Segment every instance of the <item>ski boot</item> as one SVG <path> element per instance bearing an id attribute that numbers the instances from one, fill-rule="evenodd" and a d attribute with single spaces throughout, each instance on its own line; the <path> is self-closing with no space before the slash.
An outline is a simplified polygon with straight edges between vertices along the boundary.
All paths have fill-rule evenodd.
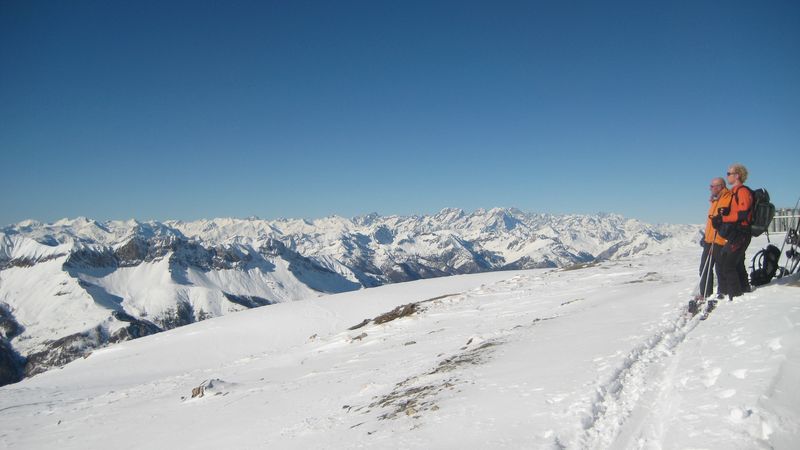
<path id="1" fill-rule="evenodd" d="M 696 295 L 693 299 L 689 301 L 687 309 L 687 313 L 692 316 L 696 315 L 700 311 L 706 300 L 702 295 Z"/>
<path id="2" fill-rule="evenodd" d="M 701 317 L 701 321 L 707 319 L 710 313 L 715 309 L 717 302 L 717 300 L 713 299 L 707 302 L 706 308 Z"/>

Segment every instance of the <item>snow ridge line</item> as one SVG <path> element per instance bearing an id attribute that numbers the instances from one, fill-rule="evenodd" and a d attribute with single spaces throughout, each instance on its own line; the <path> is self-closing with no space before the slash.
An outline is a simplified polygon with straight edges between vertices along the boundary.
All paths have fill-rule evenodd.
<path id="1" fill-rule="evenodd" d="M 653 383 L 653 378 L 663 378 L 658 369 L 674 354 L 674 350 L 682 343 L 699 322 L 697 317 L 687 318 L 684 310 L 681 308 L 679 315 L 628 354 L 621 366 L 608 381 L 598 386 L 594 398 L 591 403 L 591 415 L 584 418 L 582 422 L 584 433 L 579 438 L 579 448 L 608 448 L 620 434 L 632 412 L 645 393 L 655 387 L 658 383 Z"/>

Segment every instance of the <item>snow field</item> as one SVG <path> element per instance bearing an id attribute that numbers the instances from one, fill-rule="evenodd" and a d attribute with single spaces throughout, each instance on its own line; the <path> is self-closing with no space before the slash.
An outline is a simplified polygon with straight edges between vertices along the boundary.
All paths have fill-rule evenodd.
<path id="1" fill-rule="evenodd" d="M 780 280 L 732 302 L 722 302 L 706 321 L 686 317 L 683 311 L 697 281 L 698 247 L 688 246 L 658 255 L 603 263 L 574 270 L 547 269 L 453 277 L 387 286 L 245 311 L 99 350 L 89 357 L 0 390 L 0 445 L 9 448 L 99 448 L 112 442 L 115 448 L 362 448 L 792 448 L 798 437 L 800 398 L 794 385 L 800 374 L 800 308 L 797 279 Z M 407 304 L 417 304 L 413 313 L 380 324 L 373 320 L 358 328 L 348 329 Z M 207 386 L 204 396 L 191 398 L 193 388 Z"/>

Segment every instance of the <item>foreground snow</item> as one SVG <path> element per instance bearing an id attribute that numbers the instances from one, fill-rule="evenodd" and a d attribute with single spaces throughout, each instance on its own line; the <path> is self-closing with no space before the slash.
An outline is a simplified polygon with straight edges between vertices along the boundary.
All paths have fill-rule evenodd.
<path id="1" fill-rule="evenodd" d="M 699 247 L 686 246 L 655 256 L 609 262 L 573 270 L 548 269 L 451 277 L 388 286 L 245 311 L 96 351 L 89 357 L 0 390 L 0 445 L 9 448 L 490 448 L 793 448 L 800 439 L 800 396 L 795 385 L 800 376 L 800 292 L 797 278 L 781 280 L 731 303 L 724 301 L 706 322 L 685 318 L 682 311 L 694 288 Z M 401 306 L 419 301 L 412 314 L 379 324 L 374 320 L 357 329 L 347 329 Z M 191 399 L 192 389 L 204 385 L 204 396 Z M 758 239 L 751 250 L 762 248 Z"/>

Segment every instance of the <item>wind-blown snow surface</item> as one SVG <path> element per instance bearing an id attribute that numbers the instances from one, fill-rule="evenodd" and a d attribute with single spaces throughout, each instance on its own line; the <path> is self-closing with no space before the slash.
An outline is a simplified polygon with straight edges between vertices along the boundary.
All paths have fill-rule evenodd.
<path id="1" fill-rule="evenodd" d="M 683 311 L 696 283 L 699 248 L 683 245 L 665 253 L 604 262 L 575 270 L 547 269 L 466 275 L 405 283 L 248 310 L 105 348 L 56 370 L 0 388 L 0 445 L 9 448 L 415 448 L 795 448 L 800 439 L 800 394 L 795 383 L 800 377 L 800 290 L 798 277 L 785 278 L 731 302 L 723 302 L 706 321 L 685 318 Z M 359 328 L 348 329 L 408 303 L 403 317 L 373 320 Z M 204 385 L 204 396 L 191 399 L 192 389 Z M 755 241 L 750 254 L 762 247 L 762 240 Z"/>

